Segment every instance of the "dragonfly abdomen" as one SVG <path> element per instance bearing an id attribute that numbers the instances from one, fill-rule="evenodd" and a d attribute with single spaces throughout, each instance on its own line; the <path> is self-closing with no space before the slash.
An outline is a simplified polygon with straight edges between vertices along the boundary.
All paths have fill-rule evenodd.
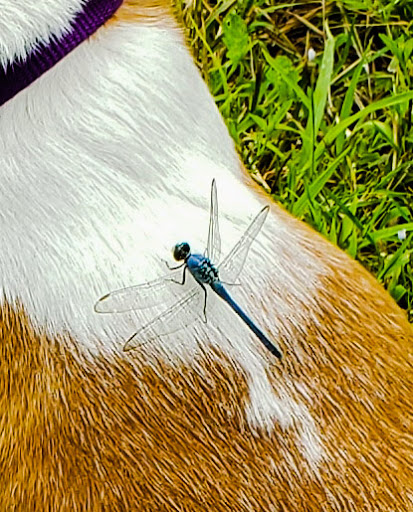
<path id="1" fill-rule="evenodd" d="M 257 337 L 273 355 L 280 359 L 282 358 L 282 354 L 259 328 L 240 307 L 232 298 L 223 285 L 219 280 L 210 285 L 211 287 L 233 310 L 245 323 Z"/>

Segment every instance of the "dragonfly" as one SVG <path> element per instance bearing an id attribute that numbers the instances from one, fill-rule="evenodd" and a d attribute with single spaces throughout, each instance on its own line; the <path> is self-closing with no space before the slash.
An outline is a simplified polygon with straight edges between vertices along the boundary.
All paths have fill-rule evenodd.
<path id="1" fill-rule="evenodd" d="M 218 265 L 213 264 L 220 259 L 221 252 L 221 239 L 218 218 L 218 203 L 216 182 L 214 178 L 211 187 L 211 199 L 207 245 L 203 254 L 192 252 L 188 242 L 177 243 L 173 249 L 173 258 L 181 264 L 175 267 L 168 266 L 169 272 L 165 275 L 152 281 L 113 291 L 100 298 L 94 308 L 97 313 L 124 313 L 166 304 L 160 313 L 146 323 L 126 341 L 123 350 L 127 351 L 138 348 L 142 344 L 177 331 L 188 326 L 198 318 L 207 323 L 208 290 L 211 290 L 230 307 L 273 355 L 281 360 L 282 354 L 278 349 L 230 295 L 227 288 L 235 284 L 245 264 L 249 250 L 266 220 L 270 206 L 264 206 L 255 217 L 234 247 Z M 188 271 L 194 279 L 189 289 L 185 286 Z"/>

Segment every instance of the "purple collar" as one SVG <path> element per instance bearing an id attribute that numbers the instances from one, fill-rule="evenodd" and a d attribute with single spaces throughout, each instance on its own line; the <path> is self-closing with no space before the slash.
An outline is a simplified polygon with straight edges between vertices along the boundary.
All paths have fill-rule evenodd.
<path id="1" fill-rule="evenodd" d="M 24 61 L 16 61 L 11 64 L 7 65 L 6 69 L 0 68 L 0 106 L 20 92 L 53 66 L 71 51 L 91 35 L 111 17 L 121 5 L 123 0 L 88 0 L 72 22 L 69 31 L 59 38 L 52 38 L 48 44 L 39 43 Z"/>

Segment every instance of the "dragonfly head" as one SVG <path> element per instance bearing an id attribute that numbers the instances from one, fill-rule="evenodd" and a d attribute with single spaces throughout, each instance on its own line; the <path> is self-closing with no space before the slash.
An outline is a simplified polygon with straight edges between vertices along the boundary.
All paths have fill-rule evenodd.
<path id="1" fill-rule="evenodd" d="M 176 261 L 182 261 L 186 259 L 189 256 L 190 252 L 190 247 L 188 243 L 187 242 L 183 242 L 175 245 L 173 249 L 173 256 Z"/>

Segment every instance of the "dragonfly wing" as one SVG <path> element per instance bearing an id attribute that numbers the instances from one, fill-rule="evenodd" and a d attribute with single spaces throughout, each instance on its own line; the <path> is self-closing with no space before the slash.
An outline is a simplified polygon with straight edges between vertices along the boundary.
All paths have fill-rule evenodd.
<path id="1" fill-rule="evenodd" d="M 116 313 L 125 312 L 153 307 L 162 303 L 169 304 L 173 301 L 180 295 L 188 291 L 187 287 L 179 284 L 182 280 L 183 268 L 179 268 L 170 272 L 162 277 L 149 282 L 113 291 L 105 295 L 98 300 L 94 307 L 95 311 L 99 313 Z"/>
<path id="2" fill-rule="evenodd" d="M 201 288 L 197 286 L 187 293 L 176 303 L 165 311 L 164 311 L 150 321 L 141 328 L 132 336 L 126 342 L 123 349 L 125 351 L 129 351 L 161 337 L 178 331 L 188 326 L 195 320 L 201 316 L 203 308 L 204 295 Z"/>
<path id="3" fill-rule="evenodd" d="M 251 245 L 261 229 L 267 217 L 269 210 L 269 206 L 265 206 L 256 216 L 251 223 L 240 239 L 230 252 L 224 259 L 218 267 L 221 281 L 227 283 L 235 283 L 236 280 L 241 272 L 246 260 Z"/>
<path id="4" fill-rule="evenodd" d="M 211 187 L 211 196 L 210 215 L 208 236 L 207 247 L 205 252 L 205 256 L 209 258 L 211 262 L 219 261 L 221 253 L 221 240 L 219 228 L 218 215 L 218 206 L 217 191 L 216 182 L 214 178 Z"/>

